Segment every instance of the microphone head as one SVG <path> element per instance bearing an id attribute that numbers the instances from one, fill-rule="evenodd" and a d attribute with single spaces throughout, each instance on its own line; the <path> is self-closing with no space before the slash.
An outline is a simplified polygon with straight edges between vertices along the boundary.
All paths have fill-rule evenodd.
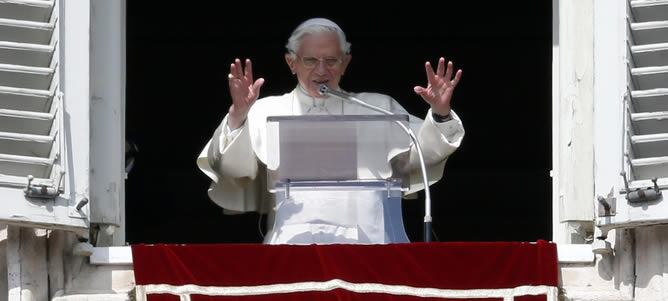
<path id="1" fill-rule="evenodd" d="M 326 96 L 328 94 L 329 90 L 328 86 L 325 84 L 321 84 L 319 87 L 318 92 L 321 94 L 319 95 Z"/>

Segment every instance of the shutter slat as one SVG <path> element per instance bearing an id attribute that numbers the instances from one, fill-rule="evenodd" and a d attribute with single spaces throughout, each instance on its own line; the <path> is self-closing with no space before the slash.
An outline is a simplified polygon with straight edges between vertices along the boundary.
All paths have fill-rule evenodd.
<path id="1" fill-rule="evenodd" d="M 45 22 L 37 22 L 4 18 L 0 18 L 0 39 L 7 42 L 11 42 L 46 45 L 50 44 L 52 36 L 54 25 L 53 23 Z"/>
<path id="2" fill-rule="evenodd" d="M 0 64 L 0 86 L 4 86 L 24 88 L 35 89 L 49 89 L 54 72 L 54 68 L 37 67 L 6 64 Z"/>
<path id="3" fill-rule="evenodd" d="M 25 73 L 29 74 L 48 75 L 52 75 L 54 72 L 54 68 L 39 67 L 27 66 L 7 64 L 0 64 L 0 72 L 8 72 Z"/>
<path id="4" fill-rule="evenodd" d="M 0 153 L 0 170 L 2 174 L 13 176 L 26 176 L 31 175 L 40 178 L 48 178 L 53 164 L 53 159 L 30 156 L 5 154 Z"/>
<path id="5" fill-rule="evenodd" d="M 0 161 L 27 164 L 49 166 L 53 164 L 53 160 L 48 158 L 35 157 L 31 156 L 26 156 L 14 155 L 4 154 L 0 153 Z"/>
<path id="6" fill-rule="evenodd" d="M 45 30 L 53 30 L 55 24 L 44 22 L 39 22 L 20 20 L 4 18 L 0 18 L 0 26 L 16 27 L 32 29 Z"/>
<path id="7" fill-rule="evenodd" d="M 631 74 L 633 77 L 634 89 L 650 89 L 666 87 L 668 86 L 668 66 L 665 66 L 660 66 L 645 67 L 633 68 L 631 70 Z"/>
<path id="8" fill-rule="evenodd" d="M 52 146 L 55 139 L 55 136 L 25 134 L 0 132 L 0 144 L 2 144 L 2 153 L 11 155 L 32 156 L 47 158 L 50 156 Z"/>
<path id="9" fill-rule="evenodd" d="M 54 138 L 53 136 L 41 135 L 21 134 L 17 133 L 5 132 L 0 132 L 0 139 L 9 140 L 23 141 L 30 142 L 49 143 L 53 142 Z"/>
<path id="10" fill-rule="evenodd" d="M 0 109 L 0 116 L 5 117 L 19 118 L 28 119 L 48 121 L 52 121 L 55 115 L 50 113 L 45 113 L 26 111 L 12 110 L 4 109 Z"/>
<path id="11" fill-rule="evenodd" d="M 13 4 L 24 5 L 37 7 L 46 8 L 53 8 L 54 4 L 54 1 L 44 0 L 0 0 L 0 4 L 6 4 L 4 3 Z"/>
<path id="12" fill-rule="evenodd" d="M 668 0 L 636 0 L 629 3 L 631 7 L 633 16 L 636 20 L 652 21 L 661 20 L 665 20 L 668 15 Z"/>
<path id="13" fill-rule="evenodd" d="M 635 110 L 639 112 L 658 111 L 668 111 L 668 88 L 656 88 L 658 89 L 643 90 L 639 90 L 631 91 L 631 96 L 633 104 Z"/>
<path id="14" fill-rule="evenodd" d="M 6 41 L 0 41 L 0 48 L 6 49 L 27 51 L 44 52 L 53 53 L 55 47 L 52 45 L 47 45 L 31 43 L 25 43 Z"/>
<path id="15" fill-rule="evenodd" d="M 668 95 L 668 88 L 659 88 L 655 89 L 643 90 L 638 90 L 632 91 L 632 97 L 640 99 L 641 98 L 646 98 L 663 97 L 667 95 Z"/>
<path id="16" fill-rule="evenodd" d="M 662 20 L 660 21 L 638 22 L 632 23 L 631 25 L 631 29 L 635 31 L 645 30 L 662 29 L 668 27 L 668 21 Z"/>
<path id="17" fill-rule="evenodd" d="M 668 133 L 659 133 L 657 134 L 635 135 L 631 136 L 631 140 L 633 151 L 633 158 L 644 158 L 661 156 L 665 155 L 666 151 L 668 148 Z"/>
<path id="18" fill-rule="evenodd" d="M 0 86 L 0 94 L 7 94 L 27 96 L 34 97 L 48 98 L 53 97 L 54 92 L 49 90 L 37 89 L 32 89 L 20 88 L 12 87 Z"/>
<path id="19" fill-rule="evenodd" d="M 631 119 L 634 121 L 656 120 L 659 120 L 668 119 L 668 112 L 646 112 L 644 113 L 635 113 L 631 114 Z"/>
<path id="20" fill-rule="evenodd" d="M 633 167 L 648 166 L 663 165 L 668 164 L 668 156 L 663 156 L 661 157 L 652 157 L 648 158 L 636 159 L 631 160 Z"/>
<path id="21" fill-rule="evenodd" d="M 655 64 L 663 62 L 668 61 L 668 43 L 658 43 L 654 44 L 649 44 L 636 46 L 632 46 L 631 50 L 633 58 L 634 67 L 649 67 Z"/>
<path id="22" fill-rule="evenodd" d="M 48 112 L 51 108 L 51 102 L 52 98 L 49 98 L 19 95 L 4 94 L 0 94 L 1 102 L 1 107 L 12 110 L 17 110 L 37 112 Z"/>
<path id="23" fill-rule="evenodd" d="M 0 129 L 5 132 L 11 132 L 24 134 L 43 135 L 49 135 L 52 131 L 54 116 L 56 114 L 50 113 L 43 113 L 39 112 L 23 111 L 0 109 L 0 124 L 4 125 Z M 1 147 L 0 152 L 2 152 Z"/>
<path id="24" fill-rule="evenodd" d="M 665 42 L 668 35 L 668 22 L 664 21 L 656 21 L 652 22 L 635 23 L 631 24 L 632 33 L 634 44 L 639 45 Z"/>
<path id="25" fill-rule="evenodd" d="M 54 6 L 54 1 L 26 0 L 0 0 L 0 18 L 4 18 L 17 19 L 38 22 L 49 22 Z"/>
<path id="26" fill-rule="evenodd" d="M 635 113 L 631 114 L 631 119 L 633 123 L 633 133 L 637 135 L 658 134 L 668 132 L 666 129 L 668 129 L 668 112 L 646 112 L 642 113 Z M 668 149 L 666 149 L 666 153 L 668 156 Z"/>
<path id="27" fill-rule="evenodd" d="M 668 141 L 668 133 L 661 133 L 659 134 L 637 135 L 632 136 L 631 139 L 633 143 L 647 143 L 664 141 Z M 2 135 L 2 133 L 0 133 L 0 138 Z"/>
<path id="28" fill-rule="evenodd" d="M 40 51 L 27 51 L 23 49 L 4 48 L 0 47 L 0 63 L 16 64 L 29 66 L 48 67 L 51 65 L 52 52 Z"/>

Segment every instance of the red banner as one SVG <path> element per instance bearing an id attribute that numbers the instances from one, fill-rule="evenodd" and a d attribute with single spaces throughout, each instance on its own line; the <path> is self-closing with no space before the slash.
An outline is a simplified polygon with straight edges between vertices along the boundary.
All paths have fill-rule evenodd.
<path id="1" fill-rule="evenodd" d="M 556 300 L 558 278 L 556 244 L 540 241 L 536 243 L 506 242 L 444 243 L 420 243 L 377 245 L 270 245 L 248 244 L 182 245 L 133 245 L 132 249 L 138 300 L 206 300 L 427 300 L 459 299 L 510 300 Z"/>

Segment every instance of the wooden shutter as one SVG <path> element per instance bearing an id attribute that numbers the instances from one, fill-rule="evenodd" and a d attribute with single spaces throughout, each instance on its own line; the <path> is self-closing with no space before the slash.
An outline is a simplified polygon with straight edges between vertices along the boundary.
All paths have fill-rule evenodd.
<path id="1" fill-rule="evenodd" d="M 88 100 L 89 6 L 87 2 L 77 3 L 65 10 L 64 1 L 54 0 L 0 0 L 0 198 L 3 204 L 0 213 L 0 222 L 45 228 L 62 228 L 80 230 L 88 228 L 87 198 L 88 174 Z M 29 183 L 33 189 L 26 189 Z M 68 18 L 67 27 L 64 16 Z"/>

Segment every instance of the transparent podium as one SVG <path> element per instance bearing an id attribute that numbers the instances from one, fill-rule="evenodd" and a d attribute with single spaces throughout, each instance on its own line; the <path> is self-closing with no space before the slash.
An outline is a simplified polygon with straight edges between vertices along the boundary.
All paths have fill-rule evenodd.
<path id="1" fill-rule="evenodd" d="M 275 228 L 287 233 L 299 226 L 302 232 L 305 225 L 322 227 L 341 234 L 344 239 L 333 239 L 334 242 L 384 243 L 397 242 L 408 242 L 404 229 L 401 211 L 401 199 L 403 192 L 408 190 L 409 180 L 408 173 L 403 171 L 410 145 L 410 139 L 402 129 L 400 123 L 408 127 L 408 115 L 305 115 L 301 116 L 271 116 L 267 118 L 267 189 L 276 195 L 277 204 Z M 276 243 L 290 243 L 294 241 L 280 241 Z M 296 242 L 309 243 L 308 239 Z"/>

